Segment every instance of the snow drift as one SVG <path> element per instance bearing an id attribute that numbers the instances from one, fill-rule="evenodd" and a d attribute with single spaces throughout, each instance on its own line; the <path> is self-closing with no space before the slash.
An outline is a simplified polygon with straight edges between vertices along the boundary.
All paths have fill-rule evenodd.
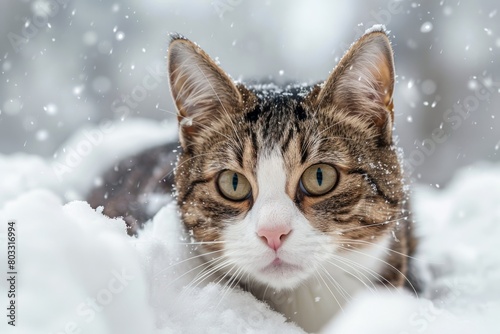
<path id="1" fill-rule="evenodd" d="M 17 327 L 8 326 L 5 317 L 0 326 L 3 333 L 302 333 L 300 329 L 248 293 L 216 283 L 197 282 L 192 284 L 202 262 L 194 255 L 190 237 L 182 230 L 174 203 L 164 207 L 147 226 L 138 238 L 127 237 L 124 220 L 108 218 L 81 200 L 92 185 L 101 182 L 99 174 L 117 159 L 151 146 L 172 140 L 175 125 L 136 120 L 113 125 L 113 130 L 105 132 L 99 127 L 75 134 L 52 161 L 26 155 L 0 156 L 0 228 L 1 267 L 6 273 L 7 222 L 16 222 L 17 250 Z M 361 294 L 323 330 L 328 333 L 500 333 L 498 317 L 500 313 L 500 258 L 496 250 L 500 237 L 500 166 L 483 164 L 471 167 L 458 173 L 445 191 L 416 186 L 413 205 L 417 215 L 417 228 L 421 241 L 419 251 L 414 262 L 423 283 L 423 292 L 418 300 L 405 291 Z M 0 292 L 4 313 L 8 286 L 5 279 L 0 282 Z M 85 140 L 92 144 L 89 150 L 79 152 Z M 68 154 L 79 155 L 80 160 L 68 160 Z M 88 133 L 95 134 L 95 145 L 90 141 Z"/>

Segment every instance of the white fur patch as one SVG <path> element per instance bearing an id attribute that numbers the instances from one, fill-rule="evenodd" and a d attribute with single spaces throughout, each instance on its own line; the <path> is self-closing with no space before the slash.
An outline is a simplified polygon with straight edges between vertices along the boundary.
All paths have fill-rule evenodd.
<path id="1" fill-rule="evenodd" d="M 226 253 L 228 257 L 235 261 L 252 279 L 276 289 L 288 289 L 293 288 L 312 275 L 312 269 L 309 264 L 311 254 L 318 242 L 322 243 L 327 242 L 328 237 L 322 235 L 312 227 L 285 192 L 286 180 L 286 175 L 281 154 L 274 152 L 269 155 L 260 156 L 257 166 L 258 195 L 252 208 L 243 220 L 227 226 L 223 232 Z M 273 228 L 280 224 L 289 226 L 291 230 L 280 248 L 275 252 L 256 234 L 259 228 Z M 278 257 L 285 265 L 268 267 Z"/>

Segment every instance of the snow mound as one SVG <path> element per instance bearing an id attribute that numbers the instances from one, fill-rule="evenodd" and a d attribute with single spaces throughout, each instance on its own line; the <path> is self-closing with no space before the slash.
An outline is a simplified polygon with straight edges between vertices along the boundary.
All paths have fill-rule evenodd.
<path id="1" fill-rule="evenodd" d="M 66 200 L 82 199 L 92 186 L 99 182 L 99 176 L 116 162 L 125 157 L 134 154 L 151 147 L 176 140 L 177 127 L 176 123 L 161 123 L 144 119 L 128 119 L 122 122 L 106 123 L 93 127 L 82 128 L 69 138 L 54 155 L 53 159 L 45 160 L 40 157 L 21 153 L 8 156 L 0 155 L 0 171 L 2 176 L 0 180 L 0 206 L 6 201 L 22 194 L 26 191 L 37 188 L 49 189 L 58 194 Z"/>
<path id="2" fill-rule="evenodd" d="M 81 196 L 105 166 L 112 166 L 115 154 L 120 157 L 171 139 L 160 130 L 169 127 L 139 122 L 126 125 L 138 135 L 130 146 L 127 131 L 118 131 L 102 139 L 100 146 L 88 154 L 80 167 L 72 169 L 67 181 L 61 181 L 54 172 L 53 162 L 26 155 L 0 156 L 0 227 L 0 249 L 7 249 L 7 222 L 15 220 L 17 239 L 17 328 L 6 325 L 5 318 L 0 325 L 0 333 L 286 333 L 300 333 L 304 332 L 248 293 L 210 279 L 195 281 L 196 276 L 203 268 L 203 262 L 194 255 L 195 244 L 191 244 L 180 223 L 175 205 L 171 204 L 160 210 L 138 238 L 128 238 L 123 220 L 109 218 L 82 201 L 68 201 L 68 191 Z M 500 235 L 500 165 L 477 165 L 459 173 L 444 191 L 416 186 L 413 205 L 417 215 L 417 227 L 421 240 L 415 265 L 423 284 L 423 292 L 419 300 L 404 292 L 366 293 L 355 300 L 323 330 L 327 333 L 500 333 L 497 319 L 500 311 L 500 256 L 495 252 Z M 6 280 L 0 280 L 0 295 L 6 296 L 8 288 Z M 6 268 L 6 256 L 1 255 L 0 266 Z M 105 155 L 105 147 L 120 147 Z M 65 147 L 75 147 L 77 140 L 69 143 Z M 150 134 L 141 136 L 143 130 Z M 76 181 L 80 176 L 84 181 Z"/>
<path id="3" fill-rule="evenodd" d="M 79 330 L 88 333 L 138 333 L 143 331 L 152 332 L 154 327 L 153 317 L 148 304 L 146 278 L 139 255 L 126 235 L 125 224 L 122 220 L 110 219 L 95 211 L 85 202 L 73 202 L 63 205 L 58 197 L 46 190 L 34 190 L 22 195 L 17 199 L 6 204 L 0 214 L 2 223 L 1 239 L 2 249 L 6 249 L 6 221 L 16 221 L 17 247 L 18 296 L 17 301 L 19 318 L 14 333 L 75 333 Z M 3 296 L 7 295 L 5 280 L 2 280 L 1 292 Z M 134 321 L 123 321 L 124 314 L 134 315 Z M 2 255 L 2 268 L 6 268 L 5 257 Z M 5 320 L 1 326 L 6 326 Z"/>

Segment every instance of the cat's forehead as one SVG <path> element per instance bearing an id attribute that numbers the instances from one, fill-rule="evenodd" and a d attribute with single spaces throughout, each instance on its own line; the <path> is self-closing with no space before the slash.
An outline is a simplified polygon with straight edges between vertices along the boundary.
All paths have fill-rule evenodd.
<path id="1" fill-rule="evenodd" d="M 283 137 L 290 131 L 298 131 L 303 125 L 304 121 L 312 116 L 307 110 L 307 99 L 313 89 L 314 86 L 298 85 L 287 85 L 282 87 L 272 84 L 262 85 L 248 86 L 249 91 L 255 96 L 255 103 L 245 113 L 245 122 L 250 126 L 252 130 L 257 132 L 264 141 L 276 144 L 283 141 Z"/>
<path id="2" fill-rule="evenodd" d="M 319 86 L 292 84 L 281 86 L 273 84 L 265 84 L 239 86 L 240 91 L 246 100 L 245 108 L 230 110 L 222 115 L 226 121 L 214 123 L 219 127 L 211 127 L 206 130 L 211 134 L 198 146 L 199 152 L 205 151 L 207 147 L 211 147 L 214 159 L 210 160 L 204 154 L 202 160 L 209 162 L 210 170 L 248 168 L 254 170 L 260 157 L 267 156 L 277 152 L 283 157 L 286 170 L 293 171 L 298 166 L 304 165 L 311 161 L 329 161 L 341 165 L 345 165 L 349 159 L 345 158 L 345 148 L 336 137 L 331 134 L 336 130 L 331 125 L 335 118 L 315 107 L 312 101 Z M 345 138 L 344 134 L 338 138 Z"/>
<path id="3" fill-rule="evenodd" d="M 292 112 L 297 113 L 299 118 L 305 118 L 303 107 L 303 103 L 308 97 L 315 86 L 309 85 L 290 84 L 283 86 L 278 86 L 274 84 L 267 84 L 263 85 L 251 85 L 246 87 L 256 96 L 256 104 L 254 109 L 248 113 L 248 118 L 251 120 L 255 120 L 260 116 L 265 113 L 271 112 L 274 117 L 287 117 Z"/>

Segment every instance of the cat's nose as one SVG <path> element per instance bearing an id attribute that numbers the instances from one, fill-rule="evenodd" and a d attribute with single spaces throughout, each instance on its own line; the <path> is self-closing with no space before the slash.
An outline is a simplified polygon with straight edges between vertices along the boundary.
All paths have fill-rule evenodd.
<path id="1" fill-rule="evenodd" d="M 290 227 L 283 225 L 271 228 L 259 228 L 257 231 L 257 235 L 263 239 L 267 243 L 269 247 L 276 251 L 280 248 L 286 237 L 291 231 Z"/>

